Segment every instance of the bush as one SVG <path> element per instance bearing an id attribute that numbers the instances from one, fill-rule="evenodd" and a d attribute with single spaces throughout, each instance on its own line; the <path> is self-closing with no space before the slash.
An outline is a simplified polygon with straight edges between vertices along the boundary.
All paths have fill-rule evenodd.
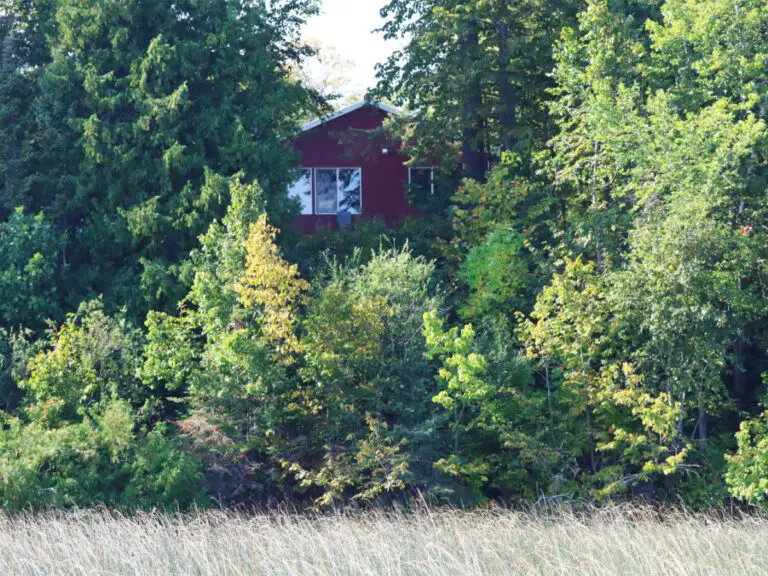
<path id="1" fill-rule="evenodd" d="M 0 434 L 0 504 L 5 508 L 15 510 L 30 508 L 87 506 L 100 505 L 135 507 L 204 505 L 206 501 L 202 492 L 202 477 L 193 459 L 181 452 L 178 444 L 161 426 L 150 432 L 143 430 L 136 433 L 137 415 L 124 400 L 111 400 L 87 411 L 81 422 L 50 428 L 40 421 L 25 424 L 18 418 L 4 417 L 4 429 Z"/>
<path id="2" fill-rule="evenodd" d="M 355 256 L 340 264 L 329 262 L 325 271 L 316 278 L 316 288 L 301 325 L 303 353 L 299 370 L 303 383 L 299 396 L 306 436 L 294 449 L 284 453 L 289 470 L 300 480 L 299 488 L 316 490 L 319 502 L 327 504 L 337 498 L 348 497 L 370 499 L 403 489 L 413 479 L 409 472 L 410 447 L 409 432 L 412 427 L 428 419 L 434 409 L 430 401 L 435 386 L 429 362 L 424 358 L 424 341 L 420 334 L 423 314 L 438 309 L 440 301 L 432 285 L 433 264 L 415 256 L 406 248 L 380 248 L 363 264 Z"/>
<path id="3" fill-rule="evenodd" d="M 728 462 L 728 467 L 725 478 L 731 494 L 735 497 L 757 504 L 765 504 L 768 500 L 768 411 L 756 418 L 742 422 L 740 429 L 736 434 L 738 448 L 735 454 L 727 456 Z"/>
<path id="4" fill-rule="evenodd" d="M 33 419 L 41 418 L 51 424 L 63 421 L 77 421 L 82 415 L 82 411 L 106 399 L 117 397 L 124 398 L 137 407 L 148 398 L 148 389 L 144 387 L 138 377 L 143 341 L 142 334 L 122 319 L 107 316 L 100 301 L 91 301 L 80 306 L 77 313 L 68 315 L 67 320 L 59 327 L 51 330 L 49 347 L 32 358 L 29 363 L 29 377 L 20 384 L 27 395 L 28 410 Z"/>
<path id="5" fill-rule="evenodd" d="M 98 300 L 84 304 L 59 327 L 51 329 L 48 344 L 28 361 L 27 377 L 19 384 L 27 394 L 18 417 L 0 412 L 0 505 L 10 509 L 83 506 L 98 504 L 132 507 L 203 504 L 202 478 L 195 460 L 181 451 L 181 447 L 163 423 L 150 430 L 153 399 L 139 378 L 143 336 L 125 321 L 107 316 Z M 14 383 L 23 371 L 20 366 L 27 354 L 23 339 L 5 337 L 6 358 L 13 360 L 12 370 L 5 372 Z"/>

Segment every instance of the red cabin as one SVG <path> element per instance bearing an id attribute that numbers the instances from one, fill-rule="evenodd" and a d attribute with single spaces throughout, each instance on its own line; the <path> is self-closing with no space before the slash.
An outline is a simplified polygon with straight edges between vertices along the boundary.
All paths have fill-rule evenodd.
<path id="1" fill-rule="evenodd" d="M 388 115 L 399 115 L 397 110 L 383 103 L 362 101 L 303 126 L 292 144 L 300 155 L 301 176 L 289 189 L 289 196 L 300 199 L 302 210 L 296 224 L 300 231 L 310 233 L 321 227 L 344 227 L 354 219 L 362 217 L 383 219 L 388 226 L 395 226 L 405 217 L 418 214 L 407 198 L 407 186 L 431 187 L 433 175 L 431 168 L 409 168 L 405 163 L 409 159 L 399 154 L 397 147 L 369 136 L 372 131 L 380 127 Z"/>

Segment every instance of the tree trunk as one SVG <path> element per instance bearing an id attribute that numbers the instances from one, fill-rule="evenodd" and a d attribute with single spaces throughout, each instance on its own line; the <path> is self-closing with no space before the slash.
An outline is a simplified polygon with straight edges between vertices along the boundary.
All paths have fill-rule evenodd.
<path id="1" fill-rule="evenodd" d="M 733 388 L 737 406 L 742 411 L 746 411 L 750 409 L 747 388 L 747 375 L 744 366 L 744 358 L 745 354 L 743 341 L 739 340 L 736 344 L 735 349 L 735 359 L 733 371 Z"/>
<path id="2" fill-rule="evenodd" d="M 466 63 L 465 73 L 467 78 L 462 105 L 462 163 L 465 177 L 480 182 L 484 182 L 486 169 L 486 159 L 483 129 L 482 110 L 483 104 L 481 83 L 475 71 L 475 65 L 479 58 L 479 39 L 478 24 L 476 20 L 472 19 L 467 24 L 465 33 L 461 41 L 461 47 Z"/>
<path id="3" fill-rule="evenodd" d="M 552 440 L 552 445 L 554 450 L 557 450 L 557 445 L 555 432 L 554 409 L 554 404 L 550 378 L 549 363 L 547 359 L 544 359 L 544 364 L 546 383 L 548 405 L 550 425 Z"/>
<path id="4" fill-rule="evenodd" d="M 591 416 L 591 408 L 588 404 L 586 411 L 586 420 L 587 432 L 589 440 L 589 458 L 591 471 L 594 475 L 597 471 L 597 466 L 593 433 L 592 429 Z"/>
<path id="5" fill-rule="evenodd" d="M 498 67 L 497 82 L 500 100 L 499 104 L 500 110 L 499 117 L 502 151 L 514 150 L 517 140 L 514 134 L 517 127 L 516 109 L 517 105 L 517 95 L 508 68 L 511 59 L 508 48 L 509 30 L 507 23 L 501 20 L 497 25 L 499 40 Z M 505 17 L 509 11 L 505 9 Z"/>
<path id="6" fill-rule="evenodd" d="M 708 418 L 706 412 L 704 408 L 700 406 L 698 410 L 699 412 L 699 439 L 703 448 L 708 438 Z"/>

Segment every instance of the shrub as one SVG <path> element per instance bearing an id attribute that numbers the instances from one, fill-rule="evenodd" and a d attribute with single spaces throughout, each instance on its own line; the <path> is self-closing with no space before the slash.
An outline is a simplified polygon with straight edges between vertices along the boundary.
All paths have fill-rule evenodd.
<path id="1" fill-rule="evenodd" d="M 740 429 L 736 434 L 738 448 L 735 454 L 727 456 L 728 466 L 725 478 L 731 494 L 735 497 L 757 504 L 765 504 L 768 499 L 768 411 L 758 417 L 742 422 Z"/>
<path id="2" fill-rule="evenodd" d="M 161 426 L 147 433 L 143 428 L 136 433 L 137 415 L 125 401 L 115 399 L 101 403 L 98 407 L 87 410 L 80 422 L 51 428 L 39 420 L 24 424 L 19 418 L 4 417 L 4 428 L 0 435 L 0 504 L 7 509 L 104 505 L 134 507 L 204 505 L 206 501 L 202 493 L 202 478 L 194 459 L 180 452 L 178 443 Z"/>
<path id="3" fill-rule="evenodd" d="M 33 418 L 43 418 L 49 423 L 78 420 L 83 411 L 107 398 L 118 397 L 125 399 L 138 407 L 147 397 L 147 389 L 142 384 L 138 377 L 143 339 L 140 333 L 123 319 L 110 317 L 105 314 L 101 302 L 91 301 L 80 306 L 77 313 L 68 315 L 67 320 L 59 327 L 50 331 L 50 347 L 38 353 L 29 361 L 29 377 L 20 384 L 27 395 L 28 410 Z"/>

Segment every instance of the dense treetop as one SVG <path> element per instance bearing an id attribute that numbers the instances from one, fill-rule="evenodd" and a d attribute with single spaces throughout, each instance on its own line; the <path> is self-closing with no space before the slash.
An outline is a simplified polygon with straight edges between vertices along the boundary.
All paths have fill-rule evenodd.
<path id="1" fill-rule="evenodd" d="M 286 137 L 324 102 L 295 72 L 310 50 L 299 42 L 301 23 L 318 8 L 312 0 L 193 0 L 163 3 L 134 0 L 0 0 L 0 505 L 14 509 L 49 506 L 260 505 L 282 502 L 319 507 L 356 501 L 383 505 L 415 496 L 469 506 L 490 499 L 526 504 L 541 498 L 601 502 L 639 497 L 705 508 L 736 499 L 762 504 L 768 494 L 764 373 L 768 370 L 766 121 L 768 8 L 759 0 L 471 0 L 391 0 L 381 6 L 384 36 L 406 38 L 405 46 L 380 65 L 374 96 L 388 98 L 411 112 L 385 126 L 419 164 L 437 166 L 437 194 L 411 198 L 425 213 L 394 231 L 366 219 L 347 229 L 300 237 L 284 225 L 297 211 L 284 195 L 296 162 Z"/>

